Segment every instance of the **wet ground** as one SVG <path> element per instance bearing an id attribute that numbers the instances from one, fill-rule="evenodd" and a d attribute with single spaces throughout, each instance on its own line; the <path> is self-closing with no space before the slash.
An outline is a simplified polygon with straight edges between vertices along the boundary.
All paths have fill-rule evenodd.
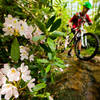
<path id="1" fill-rule="evenodd" d="M 55 83 L 53 84 L 49 84 L 50 91 L 52 95 L 54 98 L 54 100 L 100 100 L 100 57 L 98 56 L 97 56 L 89 61 L 82 61 L 78 59 L 75 57 L 67 58 L 66 55 L 63 55 L 62 58 L 67 66 L 64 70 L 59 73 L 55 75 Z"/>

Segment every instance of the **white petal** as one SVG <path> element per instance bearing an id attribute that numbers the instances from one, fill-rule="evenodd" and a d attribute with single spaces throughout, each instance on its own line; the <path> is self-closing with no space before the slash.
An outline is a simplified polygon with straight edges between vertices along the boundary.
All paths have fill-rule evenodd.
<path id="1" fill-rule="evenodd" d="M 14 87 L 13 90 L 13 95 L 16 97 L 14 98 L 18 98 L 19 94 L 16 87 Z"/>
<path id="2" fill-rule="evenodd" d="M 55 100 L 50 96 L 49 96 L 49 100 Z"/>
<path id="3" fill-rule="evenodd" d="M 12 97 L 12 90 L 8 91 L 5 95 L 5 99 L 8 100 Z"/>

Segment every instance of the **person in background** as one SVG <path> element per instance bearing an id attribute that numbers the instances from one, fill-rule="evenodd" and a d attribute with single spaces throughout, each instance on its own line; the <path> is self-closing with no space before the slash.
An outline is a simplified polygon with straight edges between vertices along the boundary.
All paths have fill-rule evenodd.
<path id="1" fill-rule="evenodd" d="M 86 21 L 90 26 L 92 23 L 92 21 L 87 13 L 92 7 L 90 3 L 91 2 L 86 2 L 83 4 L 83 8 L 82 12 L 77 13 L 70 19 L 68 24 L 69 24 L 70 27 L 73 34 L 75 34 L 75 30 L 76 32 L 75 28 L 76 28 L 82 24 L 83 26 Z M 74 43 L 71 48 L 68 52 L 68 56 L 71 56 L 71 52 L 74 46 Z M 78 53 L 80 54 L 81 46 L 81 42 L 80 40 Z M 85 20 L 83 23 L 82 20 L 83 19 L 85 19 Z M 81 18 L 82 18 L 82 19 L 81 19 Z"/>

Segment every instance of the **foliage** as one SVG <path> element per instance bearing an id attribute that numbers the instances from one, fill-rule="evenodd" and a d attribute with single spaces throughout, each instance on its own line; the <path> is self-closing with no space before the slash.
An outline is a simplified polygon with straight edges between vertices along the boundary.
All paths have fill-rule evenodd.
<path id="1" fill-rule="evenodd" d="M 35 87 L 31 90 L 34 92 L 24 91 L 26 93 L 19 96 L 23 100 L 26 98 L 31 100 L 37 98 L 35 99 L 42 98 L 49 98 L 50 95 L 46 90 L 48 80 L 50 80 L 50 82 L 54 82 L 54 74 L 51 69 L 55 69 L 55 67 L 57 67 L 61 70 L 62 70 L 66 67 L 63 61 L 59 58 L 58 57 L 57 52 L 56 45 L 59 45 L 58 41 L 60 36 L 61 41 L 63 41 L 63 39 L 61 39 L 67 35 L 66 31 L 67 29 L 66 25 L 71 17 L 72 12 L 71 10 L 73 9 L 68 8 L 68 2 L 65 2 L 65 0 L 55 0 L 55 2 L 52 1 L 54 0 L 0 0 L 0 67 L 2 67 L 5 63 L 9 63 L 11 66 L 17 69 L 24 61 L 25 65 L 28 65 L 29 70 L 31 70 L 30 75 L 37 80 L 35 82 Z M 98 12 L 95 18 L 96 23 L 94 25 L 96 26 L 91 28 L 93 32 L 94 32 L 96 27 L 96 33 L 98 33 L 99 27 L 98 19 L 99 13 L 99 9 Z M 78 0 L 79 4 L 82 5 L 83 1 Z M 25 86 L 25 84 L 21 80 L 21 85 Z M 71 0 L 71 4 L 75 2 L 77 0 L 73 0 L 72 2 Z M 11 22 L 9 25 L 9 21 L 12 21 Z M 9 14 L 11 16 L 8 18 Z M 79 7 L 78 10 L 80 9 Z"/>
<path id="2" fill-rule="evenodd" d="M 50 19 L 48 17 L 51 12 L 52 14 L 53 9 L 51 5 L 49 7 L 48 4 L 50 4 L 50 1 L 36 1 L 16 0 L 18 1 L 14 0 L 13 1 L 12 3 L 10 0 L 2 0 L 0 3 L 0 9 L 2 10 L 0 18 L 1 18 L 0 23 L 0 44 L 1 42 L 0 49 L 0 66 L 2 67 L 5 63 L 9 63 L 11 66 L 11 68 L 18 68 L 22 63 L 23 62 L 27 65 L 28 65 L 29 70 L 31 70 L 30 75 L 37 80 L 34 82 L 36 83 L 34 88 L 31 90 L 34 92 L 28 92 L 27 89 L 21 89 L 25 91 L 24 95 L 23 93 L 18 96 L 22 99 L 26 98 L 31 99 L 36 97 L 37 98 L 47 98 L 49 99 L 50 94 L 45 90 L 47 85 L 46 86 L 49 77 L 52 83 L 53 81 L 53 75 L 51 71 L 52 68 L 54 67 L 65 68 L 64 62 L 59 58 L 57 57 L 56 52 L 56 46 L 54 41 L 50 38 L 50 34 L 53 34 L 49 31 L 52 30 L 52 32 L 53 32 L 58 29 L 61 24 L 61 19 L 60 19 L 55 16 L 54 20 L 55 21 L 51 23 Z M 26 86 L 23 82 L 24 81 L 20 81 L 20 83 L 23 87 L 27 87 Z M 52 28 L 55 26 L 53 25 L 59 25 L 55 28 Z M 47 20 L 45 17 L 46 14 Z M 11 5 L 11 9 L 10 7 L 9 5 Z"/>

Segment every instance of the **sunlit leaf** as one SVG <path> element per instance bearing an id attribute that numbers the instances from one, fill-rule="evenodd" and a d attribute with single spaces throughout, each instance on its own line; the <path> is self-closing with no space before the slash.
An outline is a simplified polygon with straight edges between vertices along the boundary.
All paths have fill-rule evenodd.
<path id="1" fill-rule="evenodd" d="M 46 73 L 48 73 L 50 71 L 51 65 L 49 64 L 46 68 Z"/>
<path id="2" fill-rule="evenodd" d="M 37 59 L 37 62 L 40 63 L 48 63 L 50 62 L 46 59 Z"/>
<path id="3" fill-rule="evenodd" d="M 36 85 L 35 86 L 33 89 L 33 91 L 38 91 L 46 87 L 46 84 L 45 83 L 41 83 Z"/>
<path id="4" fill-rule="evenodd" d="M 55 52 L 56 48 L 56 46 L 53 40 L 49 38 L 48 37 L 47 42 L 52 52 Z"/>

